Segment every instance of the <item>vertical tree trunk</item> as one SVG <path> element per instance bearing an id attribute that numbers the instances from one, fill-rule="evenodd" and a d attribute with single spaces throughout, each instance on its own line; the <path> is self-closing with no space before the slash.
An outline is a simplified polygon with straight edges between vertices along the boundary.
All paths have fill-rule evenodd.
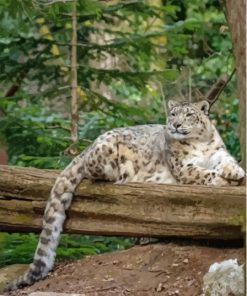
<path id="1" fill-rule="evenodd" d="M 242 166 L 246 169 L 246 55 L 245 57 L 246 49 L 246 0 L 225 0 L 225 3 L 227 18 L 231 34 L 237 74 L 238 92 L 239 99 L 240 105 L 240 138 L 241 146 Z"/>
<path id="2" fill-rule="evenodd" d="M 1 147 L 0 145 L 0 165 L 6 165 L 8 160 L 7 151 L 5 147 Z"/>
<path id="3" fill-rule="evenodd" d="M 72 28 L 71 49 L 71 137 L 73 142 L 76 142 L 78 138 L 78 104 L 77 85 L 78 87 L 77 78 L 77 25 L 76 6 L 76 2 L 78 1 L 74 1 L 72 5 Z"/>

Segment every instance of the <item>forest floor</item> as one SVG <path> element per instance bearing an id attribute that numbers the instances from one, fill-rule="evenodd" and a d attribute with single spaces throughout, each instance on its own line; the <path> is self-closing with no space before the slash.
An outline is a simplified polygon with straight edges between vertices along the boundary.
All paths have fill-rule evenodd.
<path id="1" fill-rule="evenodd" d="M 30 287 L 16 291 L 8 295 L 19 296 L 24 296 L 37 291 L 45 291 L 65 293 L 75 293 L 87 296 L 130 296 L 169 296 L 173 295 L 190 296 L 200 296 L 201 292 L 203 277 L 212 263 L 235 258 L 242 264 L 245 259 L 245 251 L 243 247 L 213 247 L 192 243 L 177 242 L 175 243 L 167 242 L 144 246 L 135 246 L 127 250 L 85 257 L 81 260 L 61 262 L 57 263 L 53 272 L 44 280 L 37 283 Z"/>

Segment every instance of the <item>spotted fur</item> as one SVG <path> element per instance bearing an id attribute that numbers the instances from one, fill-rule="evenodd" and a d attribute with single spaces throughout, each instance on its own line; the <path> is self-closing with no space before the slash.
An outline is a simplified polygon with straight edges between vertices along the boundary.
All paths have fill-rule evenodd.
<path id="1" fill-rule="evenodd" d="M 168 184 L 184 184 L 213 185 L 218 186 L 231 184 L 236 185 L 246 175 L 233 157 L 228 153 L 222 140 L 215 127 L 209 119 L 208 114 L 209 104 L 205 101 L 194 103 L 178 103 L 169 101 L 169 112 L 166 126 L 160 125 L 147 125 L 125 128 L 117 128 L 98 137 L 95 142 L 72 161 L 58 177 L 52 189 L 45 211 L 42 231 L 33 261 L 24 275 L 9 285 L 5 290 L 8 291 L 30 285 L 46 276 L 53 267 L 56 249 L 65 218 L 65 210 L 69 208 L 75 189 L 83 178 L 94 180 L 100 179 L 112 181 L 119 184 L 130 182 L 148 182 Z"/>

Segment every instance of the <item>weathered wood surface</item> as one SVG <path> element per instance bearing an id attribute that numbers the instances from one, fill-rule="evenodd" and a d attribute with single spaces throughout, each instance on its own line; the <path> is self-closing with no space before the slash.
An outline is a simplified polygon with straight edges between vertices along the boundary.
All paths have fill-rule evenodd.
<path id="1" fill-rule="evenodd" d="M 109 235 L 143 236 L 171 236 L 222 239 L 242 239 L 245 207 L 245 187 L 227 187 L 183 186 L 148 184 L 140 184 L 116 185 L 109 183 L 91 183 L 85 180 L 77 189 L 72 205 L 68 213 L 68 218 L 65 225 L 65 232 L 90 234 Z M 49 192 L 59 171 L 35 169 L 1 165 L 0 170 L 0 230 L 5 231 L 40 231 L 42 223 L 42 216 Z"/>

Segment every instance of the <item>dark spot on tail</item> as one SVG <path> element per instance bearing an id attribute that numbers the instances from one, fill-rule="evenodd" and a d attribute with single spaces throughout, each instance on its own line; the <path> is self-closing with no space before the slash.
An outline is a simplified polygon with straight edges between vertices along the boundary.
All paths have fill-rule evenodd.
<path id="1" fill-rule="evenodd" d="M 46 268 L 46 264 L 40 259 L 35 259 L 37 260 L 34 260 L 33 264 L 35 267 L 35 271 L 40 273 L 40 271 L 44 269 L 45 266 Z M 33 274 L 35 273 L 33 272 L 32 272 Z"/>
<path id="2" fill-rule="evenodd" d="M 52 234 L 52 230 L 47 228 L 44 228 L 44 231 L 48 237 L 49 236 Z"/>
<path id="3" fill-rule="evenodd" d="M 37 254 L 40 256 L 45 256 L 46 255 L 46 251 L 40 248 L 37 250 Z"/>
<path id="4" fill-rule="evenodd" d="M 47 223 L 51 224 L 55 221 L 55 217 L 48 217 L 46 221 Z"/>
<path id="5" fill-rule="evenodd" d="M 50 241 L 50 239 L 43 237 L 41 237 L 40 240 L 41 243 L 45 245 L 47 245 Z"/>

